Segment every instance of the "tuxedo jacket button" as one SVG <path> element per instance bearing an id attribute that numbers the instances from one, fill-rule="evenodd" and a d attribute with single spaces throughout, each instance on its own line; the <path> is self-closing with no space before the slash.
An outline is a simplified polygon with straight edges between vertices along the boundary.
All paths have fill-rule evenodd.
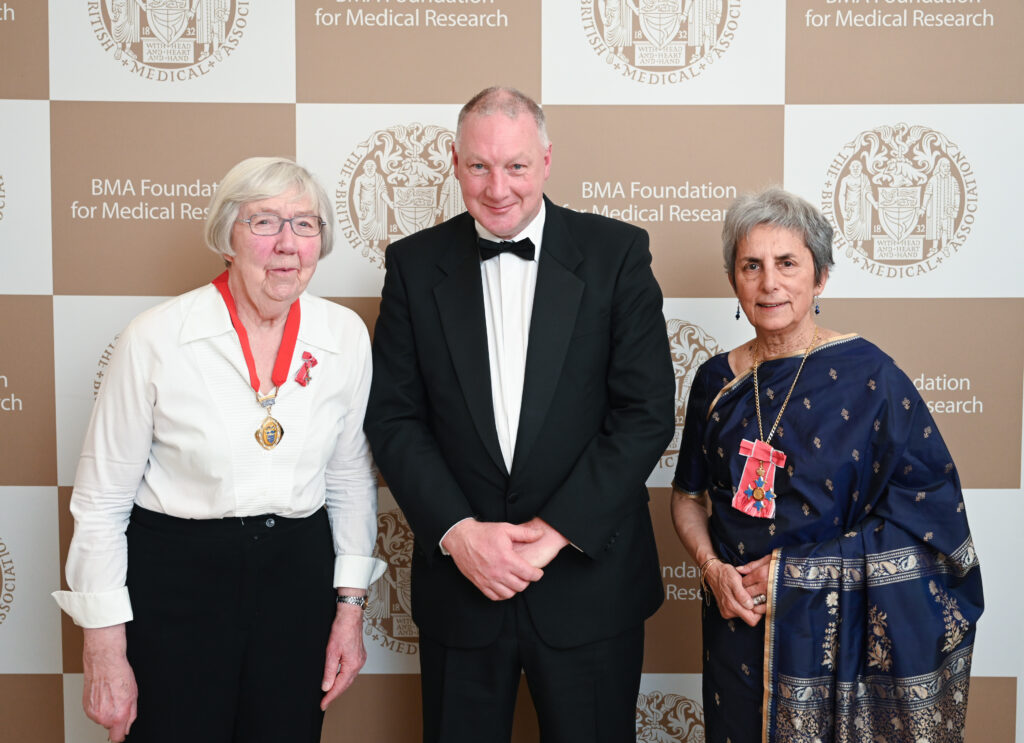
<path id="1" fill-rule="evenodd" d="M 520 494 L 516 491 L 512 491 L 507 496 L 507 501 L 510 503 L 515 503 L 519 500 Z"/>

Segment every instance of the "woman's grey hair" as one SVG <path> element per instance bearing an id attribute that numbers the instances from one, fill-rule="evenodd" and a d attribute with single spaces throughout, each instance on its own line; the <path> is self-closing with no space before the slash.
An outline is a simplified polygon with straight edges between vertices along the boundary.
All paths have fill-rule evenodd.
<path id="1" fill-rule="evenodd" d="M 230 242 L 232 228 L 238 216 L 241 206 L 247 203 L 294 193 L 299 198 L 307 198 L 313 202 L 315 212 L 324 222 L 320 236 L 320 259 L 329 254 L 333 246 L 333 223 L 331 217 L 332 204 L 324 189 L 310 172 L 290 159 L 279 157 L 253 157 L 240 161 L 223 177 L 210 203 L 204 233 L 207 246 L 213 251 L 225 257 L 236 254 Z"/>
<path id="2" fill-rule="evenodd" d="M 480 91 L 463 106 L 458 115 L 455 139 L 456 153 L 459 148 L 463 123 L 467 116 L 471 114 L 486 116 L 500 113 L 514 120 L 522 113 L 527 113 L 534 119 L 542 147 L 546 148 L 550 143 L 546 128 L 546 119 L 541 106 L 528 96 L 514 88 L 498 86 L 493 86 Z"/>
<path id="3" fill-rule="evenodd" d="M 821 212 L 810 203 L 798 196 L 777 187 L 771 187 L 759 192 L 744 194 L 737 198 L 728 209 L 722 231 L 722 248 L 725 267 L 731 284 L 735 285 L 735 260 L 739 242 L 748 236 L 753 227 L 764 224 L 793 230 L 801 235 L 813 258 L 815 282 L 820 283 L 826 270 L 834 265 L 832 253 L 833 229 Z"/>

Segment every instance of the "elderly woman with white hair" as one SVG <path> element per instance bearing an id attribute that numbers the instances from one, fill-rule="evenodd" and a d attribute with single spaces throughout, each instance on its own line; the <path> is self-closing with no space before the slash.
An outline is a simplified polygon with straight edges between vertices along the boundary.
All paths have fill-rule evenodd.
<path id="1" fill-rule="evenodd" d="M 222 255 L 228 268 L 212 282 L 141 313 L 121 335 L 89 425 L 70 503 L 76 524 L 66 568 L 70 591 L 54 594 L 59 604 L 84 630 L 84 707 L 88 716 L 108 729 L 111 740 L 152 741 L 319 741 L 325 707 L 351 684 L 363 664 L 362 617 L 367 586 L 383 572 L 384 564 L 372 556 L 376 532 L 376 477 L 362 425 L 371 377 L 370 346 L 365 326 L 353 312 L 304 292 L 320 260 L 332 250 L 331 204 L 323 189 L 307 170 L 284 158 L 250 158 L 228 171 L 211 203 L 205 232 L 209 248 Z"/>
<path id="2" fill-rule="evenodd" d="M 709 743 L 866 741 L 951 743 L 962 740 L 975 627 L 983 605 L 981 580 L 956 469 L 926 405 L 906 375 L 878 347 L 856 334 L 841 334 L 818 325 L 819 301 L 832 265 L 832 228 L 820 212 L 807 202 L 778 188 L 739 198 L 728 210 L 722 231 L 726 274 L 756 337 L 702 364 L 691 388 L 673 494 L 673 517 L 678 535 L 698 566 L 706 600 L 703 610 L 703 690 L 706 739 Z"/>

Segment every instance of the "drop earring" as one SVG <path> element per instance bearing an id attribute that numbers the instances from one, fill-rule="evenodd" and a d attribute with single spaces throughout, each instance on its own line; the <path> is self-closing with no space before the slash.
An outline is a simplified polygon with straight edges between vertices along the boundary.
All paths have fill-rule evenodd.
<path id="1" fill-rule="evenodd" d="M 740 318 L 740 304 L 738 301 L 735 315 L 735 319 L 738 321 Z"/>
<path id="2" fill-rule="evenodd" d="M 819 299 L 816 295 L 815 300 L 815 307 L 814 309 L 815 315 L 820 315 L 820 308 Z"/>

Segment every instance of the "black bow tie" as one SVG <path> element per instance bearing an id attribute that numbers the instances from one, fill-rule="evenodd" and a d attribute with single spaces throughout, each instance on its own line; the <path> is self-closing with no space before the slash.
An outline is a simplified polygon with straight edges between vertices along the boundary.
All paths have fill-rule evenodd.
<path id="1" fill-rule="evenodd" d="M 481 259 L 485 261 L 502 253 L 511 253 L 524 260 L 533 261 L 535 257 L 535 249 L 531 239 L 527 237 L 517 241 L 507 241 L 495 242 L 478 236 L 477 240 L 480 252 Z"/>

